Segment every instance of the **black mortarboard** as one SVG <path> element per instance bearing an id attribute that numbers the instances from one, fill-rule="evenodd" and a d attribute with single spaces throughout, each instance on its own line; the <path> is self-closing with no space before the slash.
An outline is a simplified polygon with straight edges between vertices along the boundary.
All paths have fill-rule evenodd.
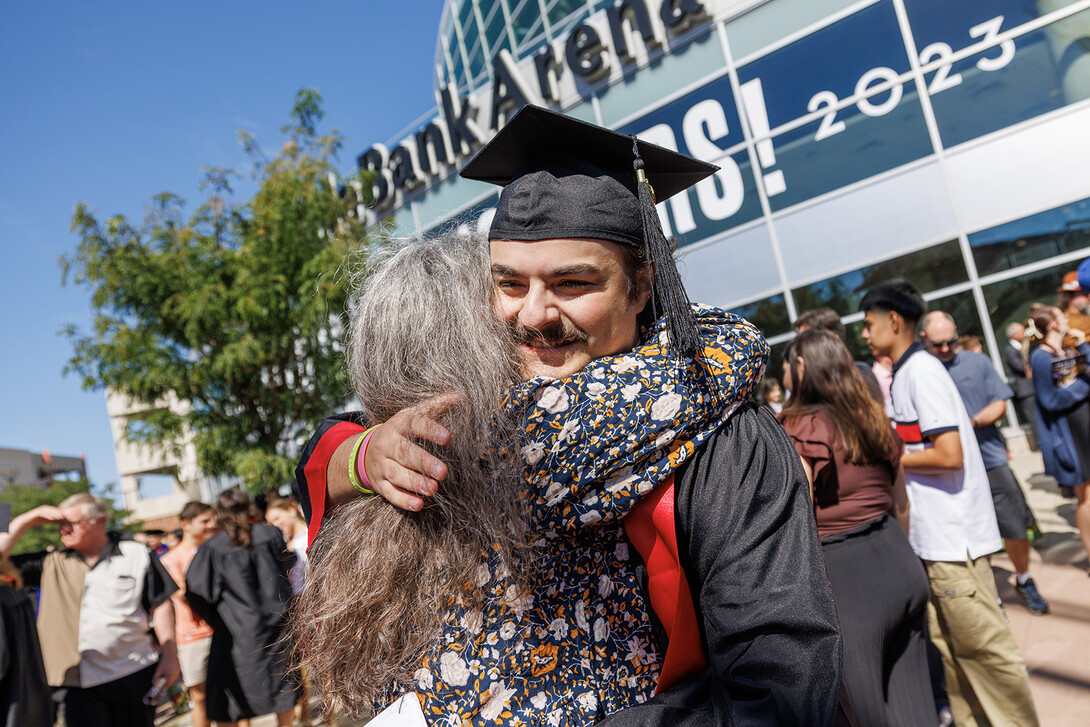
<path id="1" fill-rule="evenodd" d="M 460 171 L 463 177 L 504 186 L 489 232 L 489 240 L 533 241 L 568 238 L 600 239 L 643 249 L 652 271 L 652 303 L 657 316 L 665 314 L 674 354 L 692 356 L 700 349 L 690 305 L 654 206 L 716 172 L 716 166 L 617 132 L 536 106 L 524 106 Z"/>

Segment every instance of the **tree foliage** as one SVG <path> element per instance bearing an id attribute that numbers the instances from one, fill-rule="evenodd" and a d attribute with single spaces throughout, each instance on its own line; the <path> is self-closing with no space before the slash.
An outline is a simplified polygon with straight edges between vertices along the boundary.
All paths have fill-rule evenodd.
<path id="1" fill-rule="evenodd" d="M 41 505 L 58 505 L 69 496 L 83 492 L 91 492 L 92 488 L 86 479 L 78 480 L 58 480 L 50 487 L 45 489 L 37 487 L 13 485 L 0 491 L 0 503 L 10 503 L 12 518 Z M 13 550 L 13 554 L 41 551 L 51 546 L 61 547 L 58 528 L 45 526 L 29 528 L 23 535 Z M 131 513 L 126 510 L 117 509 L 109 498 L 103 498 L 109 511 L 109 522 L 108 529 L 123 532 L 130 532 L 138 528 L 138 523 L 124 523 Z"/>
<path id="2" fill-rule="evenodd" d="M 320 95 L 307 89 L 297 94 L 290 124 L 281 129 L 288 137 L 277 154 L 268 160 L 253 137 L 241 133 L 241 140 L 252 161 L 257 191 L 247 202 L 234 202 L 231 185 L 236 173 L 221 169 L 206 169 L 207 198 L 187 219 L 184 200 L 168 192 L 154 197 L 144 220 L 138 225 L 119 215 L 100 222 L 84 202 L 77 206 L 71 228 L 81 239 L 76 252 L 61 259 L 63 277 L 92 290 L 93 332 L 66 329 L 75 350 L 66 369 L 82 377 L 84 388 L 109 388 L 142 402 L 162 401 L 172 394 L 183 403 L 182 411 L 158 409 L 127 429 L 128 438 L 155 446 L 176 446 L 188 430 L 193 435 L 201 468 L 210 475 L 240 475 L 252 491 L 262 491 L 288 480 L 294 463 L 294 448 L 314 423 L 343 405 L 348 390 L 342 357 L 349 287 L 344 262 L 363 250 L 363 230 L 336 193 L 342 182 L 332 164 L 343 139 L 335 132 L 319 137 Z"/>

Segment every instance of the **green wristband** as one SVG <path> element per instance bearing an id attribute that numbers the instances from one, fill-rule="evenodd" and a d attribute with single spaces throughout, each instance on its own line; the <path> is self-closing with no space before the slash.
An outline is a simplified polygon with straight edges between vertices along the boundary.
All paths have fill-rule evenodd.
<path id="1" fill-rule="evenodd" d="M 370 495 L 375 495 L 374 491 L 361 484 L 357 478 L 357 470 L 359 454 L 363 445 L 368 439 L 370 435 L 378 425 L 375 425 L 365 430 L 354 445 L 349 460 L 349 479 L 352 486 L 363 494 Z"/>

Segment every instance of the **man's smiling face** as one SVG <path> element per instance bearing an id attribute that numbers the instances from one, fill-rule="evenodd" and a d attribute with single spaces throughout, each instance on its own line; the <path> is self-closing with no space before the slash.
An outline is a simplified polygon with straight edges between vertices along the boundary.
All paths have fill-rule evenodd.
<path id="1" fill-rule="evenodd" d="M 496 286 L 497 313 L 514 328 L 526 375 L 562 377 L 581 371 L 591 360 L 631 349 L 636 344 L 638 336 L 637 316 L 647 303 L 651 291 L 645 274 L 639 275 L 633 292 L 626 269 L 625 255 L 620 245 L 606 241 L 586 239 L 556 239 L 532 242 L 494 240 L 490 244 L 493 281 Z"/>

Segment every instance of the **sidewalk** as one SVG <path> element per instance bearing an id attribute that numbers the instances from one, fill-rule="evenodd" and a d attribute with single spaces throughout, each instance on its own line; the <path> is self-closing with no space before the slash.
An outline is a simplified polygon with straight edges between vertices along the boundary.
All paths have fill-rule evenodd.
<path id="1" fill-rule="evenodd" d="M 1042 727 L 1082 727 L 1090 722 L 1090 641 L 1090 579 L 1087 575 L 1088 560 L 1074 523 L 1074 499 L 1061 497 L 1053 479 L 1044 476 L 1041 455 L 1028 450 L 1021 438 L 1007 441 L 1012 451 L 1011 466 L 1022 485 L 1042 533 L 1031 554 L 1031 570 L 1040 590 L 1051 605 L 1051 613 L 1044 616 L 1030 616 L 1013 587 L 1013 567 L 1004 553 L 993 557 L 992 566 L 1011 627 L 1026 659 L 1032 688 Z"/>

